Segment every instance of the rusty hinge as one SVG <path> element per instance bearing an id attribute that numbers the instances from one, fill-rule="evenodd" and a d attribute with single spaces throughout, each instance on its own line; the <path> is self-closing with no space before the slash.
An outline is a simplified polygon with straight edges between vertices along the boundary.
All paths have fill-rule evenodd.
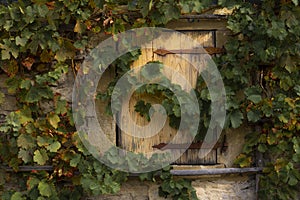
<path id="1" fill-rule="evenodd" d="M 223 53 L 226 51 L 222 48 L 210 47 L 205 47 L 202 49 L 188 49 L 174 50 L 158 49 L 153 52 L 161 56 L 164 56 L 168 54 L 208 54 L 212 55 L 213 54 L 218 54 Z"/>
<path id="2" fill-rule="evenodd" d="M 157 149 L 161 149 L 168 145 L 168 149 L 186 149 L 187 144 L 171 144 L 161 143 L 157 145 L 153 145 L 152 147 Z M 198 143 L 193 143 L 187 148 L 190 149 L 196 149 L 207 148 L 212 145 L 206 143 L 200 142 L 196 142 Z M 220 148 L 224 150 L 228 147 L 228 144 L 225 142 L 218 142 L 214 145 L 213 149 L 216 149 Z"/>

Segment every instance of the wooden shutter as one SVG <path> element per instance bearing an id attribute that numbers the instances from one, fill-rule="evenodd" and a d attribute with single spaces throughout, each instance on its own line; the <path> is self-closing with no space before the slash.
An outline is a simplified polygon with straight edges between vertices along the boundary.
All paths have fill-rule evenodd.
<path id="1" fill-rule="evenodd" d="M 177 131 L 169 126 L 167 121 L 162 130 L 154 136 L 149 138 L 138 138 L 134 137 L 129 134 L 119 131 L 118 136 L 118 145 L 122 148 L 129 151 L 145 153 L 154 151 L 154 146 L 158 146 L 164 143 L 168 143 L 173 138 Z M 196 70 L 190 67 L 191 63 L 182 61 L 178 55 L 172 54 L 161 55 L 157 53 L 157 49 L 149 48 L 147 49 L 142 49 L 142 54 L 138 60 L 133 63 L 132 68 L 143 66 L 150 61 L 159 61 L 175 70 L 185 77 L 190 83 L 194 87 L 196 84 L 198 74 L 197 74 Z M 199 149 L 195 148 L 197 145 L 192 146 L 194 147 L 184 152 L 184 150 L 175 147 L 177 151 L 182 151 L 183 155 L 173 164 L 217 164 L 217 152 L 214 148 L 208 155 L 203 158 L 199 158 Z M 185 31 L 180 31 L 197 41 L 205 47 L 215 47 L 216 42 L 215 39 L 215 31 L 193 31 L 189 30 Z M 146 119 L 134 111 L 134 107 L 137 101 L 142 99 L 151 103 L 159 103 L 159 100 L 152 96 L 141 96 L 134 94 L 130 100 L 129 109 L 131 116 L 135 123 L 142 126 L 148 123 Z M 196 63 L 200 55 L 194 54 L 189 54 L 190 58 Z M 167 42 L 169 47 L 172 48 L 172 40 L 178 40 L 178 37 L 170 37 Z M 175 80 L 172 74 L 164 73 L 173 83 L 176 83 L 176 78 Z M 128 119 L 128 115 L 119 118 L 124 124 Z M 154 40 L 153 43 L 158 43 L 153 46 L 159 46 L 159 44 L 167 41 Z M 177 141 L 179 146 L 181 141 Z M 122 116 L 122 109 L 120 115 Z"/>

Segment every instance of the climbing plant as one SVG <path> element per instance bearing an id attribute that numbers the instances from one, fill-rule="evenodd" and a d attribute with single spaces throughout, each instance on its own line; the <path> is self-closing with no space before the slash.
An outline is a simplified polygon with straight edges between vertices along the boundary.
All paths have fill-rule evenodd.
<path id="1" fill-rule="evenodd" d="M 126 1 L 108 0 L 83 0 L 79 1 L 65 0 L 52 1 L 42 0 L 25 0 L 16 2 L 10 1 L 0 5 L 0 73 L 8 77 L 6 82 L 8 95 L 14 95 L 17 100 L 17 109 L 6 116 L 6 122 L 0 126 L 0 162 L 18 172 L 21 165 L 53 165 L 53 171 L 35 171 L 7 174 L 0 170 L 0 185 L 6 189 L 2 194 L 2 199 L 79 199 L 82 194 L 98 195 L 118 192 L 122 183 L 127 180 L 129 174 L 108 168 L 95 159 L 83 146 L 76 131 L 72 117 L 71 102 L 56 90 L 62 78 L 71 73 L 75 76 L 86 53 L 95 45 L 92 41 L 100 34 L 113 35 L 131 28 L 146 26 L 163 26 L 171 20 L 178 19 L 183 13 L 200 13 L 205 9 L 211 7 L 229 7 L 234 11 L 228 18 L 228 27 L 233 34 L 224 47 L 226 52 L 215 59 L 223 78 L 226 89 L 227 101 L 227 114 L 225 128 L 238 128 L 245 122 L 254 129 L 247 137 L 243 152 L 235 162 L 242 167 L 254 166 L 259 163 L 257 150 L 263 156 L 264 172 L 260 179 L 260 189 L 259 194 L 261 199 L 295 199 L 300 179 L 299 167 L 300 159 L 300 84 L 299 80 L 300 48 L 300 8 L 297 0 L 289 1 L 220 1 L 214 5 L 211 1 L 149 0 L 130 0 Z M 159 171 L 140 175 L 141 180 L 148 180 L 160 182 L 160 196 L 170 196 L 175 199 L 198 199 L 190 181 L 174 178 L 170 173 L 170 168 L 165 168 Z M 139 92 L 159 93 L 165 96 L 165 104 L 174 129 L 180 115 L 176 101 L 166 88 L 159 88 L 154 85 L 149 85 Z M 131 63 L 140 56 L 138 52 L 132 52 L 123 56 L 112 64 L 119 75 L 128 71 Z M 210 95 L 203 81 L 199 76 L 196 90 L 200 108 L 207 108 L 210 103 Z M 148 118 L 148 102 L 140 101 L 136 106 L 136 111 Z M 117 79 L 110 84 L 105 92 L 98 96 L 104 100 L 110 99 L 111 90 Z M 205 127 L 209 118 L 209 109 L 204 111 L 205 118 L 201 117 L 201 124 Z M 0 103 L 6 100 L 5 94 L 0 91 Z M 10 188 L 8 182 L 15 187 Z"/>
<path id="2" fill-rule="evenodd" d="M 244 4 L 237 7 L 229 18 L 228 25 L 234 36 L 226 45 L 227 54 L 221 58 L 220 65 L 224 80 L 228 88 L 227 95 L 229 99 L 228 110 L 238 110 L 238 117 L 254 126 L 254 131 L 247 136 L 243 154 L 237 158 L 236 162 L 242 167 L 262 164 L 265 168 L 264 174 L 260 179 L 260 197 L 268 199 L 296 199 L 299 188 L 300 173 L 299 168 L 300 110 L 299 76 L 300 68 L 299 27 L 300 19 L 298 1 L 272 1 L 266 0 L 256 5 Z M 235 114 L 229 111 L 228 115 Z"/>

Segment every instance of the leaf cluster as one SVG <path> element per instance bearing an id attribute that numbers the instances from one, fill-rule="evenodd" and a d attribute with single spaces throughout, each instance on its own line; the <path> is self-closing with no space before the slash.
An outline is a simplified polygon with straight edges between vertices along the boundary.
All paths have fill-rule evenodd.
<path id="1" fill-rule="evenodd" d="M 264 1 L 259 5 L 255 7 L 249 4 L 238 5 L 234 10 L 233 15 L 229 17 L 228 27 L 234 35 L 227 43 L 225 47 L 227 52 L 219 61 L 225 84 L 227 88 L 228 108 L 228 121 L 235 127 L 239 127 L 244 121 L 253 126 L 253 131 L 247 137 L 243 153 L 237 158 L 236 163 L 242 167 L 251 166 L 265 166 L 265 174 L 261 177 L 259 194 L 261 199 L 297 199 L 297 188 L 300 180 L 298 143 L 300 130 L 299 121 L 299 84 L 300 61 L 299 52 L 299 40 L 300 36 L 298 31 L 300 19 L 298 1 L 277 4 L 273 1 Z"/>

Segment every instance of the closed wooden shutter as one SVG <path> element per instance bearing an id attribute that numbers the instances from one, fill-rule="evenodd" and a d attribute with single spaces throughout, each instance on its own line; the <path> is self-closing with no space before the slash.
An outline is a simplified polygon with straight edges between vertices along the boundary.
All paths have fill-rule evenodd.
<path id="1" fill-rule="evenodd" d="M 134 137 L 129 134 L 119 130 L 118 133 L 118 140 L 117 142 L 120 147 L 128 151 L 144 153 L 153 152 L 154 148 L 164 143 L 168 143 L 178 131 L 169 126 L 167 121 L 161 131 L 154 136 L 149 138 L 140 138 Z M 132 64 L 132 68 L 140 67 L 151 61 L 159 61 L 175 70 L 187 79 L 193 87 L 195 87 L 198 75 L 196 70 L 190 67 L 191 63 L 183 61 L 177 54 L 170 54 L 162 55 L 158 53 L 158 49 L 148 48 L 146 49 L 142 49 L 142 53 L 138 60 L 137 60 Z M 185 151 L 179 148 L 181 141 L 178 141 L 178 148 L 175 147 L 175 151 L 182 151 L 183 155 L 173 164 L 217 164 L 217 150 L 215 149 L 211 150 L 210 153 L 203 158 L 199 154 L 199 150 L 195 145 L 191 148 Z M 216 47 L 215 34 L 214 30 L 201 31 L 197 30 L 196 31 L 190 30 L 181 30 L 181 32 L 197 41 L 205 47 Z M 142 96 L 135 94 L 130 100 L 129 107 L 130 115 L 135 123 L 142 126 L 148 124 L 147 120 L 134 111 L 134 107 L 137 101 L 142 99 L 151 103 L 159 103 L 160 101 L 156 96 Z M 172 41 L 179 39 L 174 34 L 174 38 L 170 37 L 167 41 L 155 40 L 152 46 L 159 47 L 159 44 L 168 42 L 168 47 L 172 49 Z M 190 59 L 194 62 L 200 61 L 201 59 L 199 54 L 185 52 L 186 54 L 190 54 Z M 119 120 L 126 124 L 129 116 L 122 116 L 122 109 L 121 111 Z M 177 81 L 172 74 L 164 73 L 173 83 L 177 83 Z"/>

